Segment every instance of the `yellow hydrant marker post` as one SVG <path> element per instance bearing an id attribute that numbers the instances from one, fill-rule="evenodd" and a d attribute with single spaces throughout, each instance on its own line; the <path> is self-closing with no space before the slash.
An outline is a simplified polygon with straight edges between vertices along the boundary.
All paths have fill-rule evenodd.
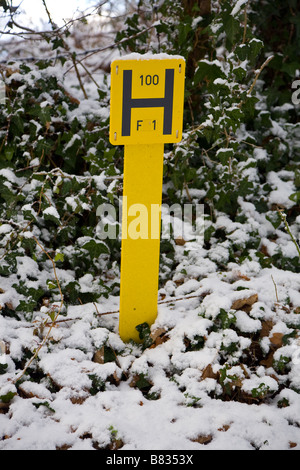
<path id="1" fill-rule="evenodd" d="M 163 54 L 149 56 L 147 55 L 133 54 L 114 61 L 111 66 L 110 142 L 114 145 L 125 145 L 122 222 L 121 269 L 119 332 L 123 341 L 139 341 L 139 334 L 135 326 L 145 322 L 150 325 L 156 320 L 159 270 L 160 242 L 160 226 L 162 195 L 164 143 L 178 143 L 182 138 L 182 131 L 185 75 L 185 60 L 180 57 Z"/>

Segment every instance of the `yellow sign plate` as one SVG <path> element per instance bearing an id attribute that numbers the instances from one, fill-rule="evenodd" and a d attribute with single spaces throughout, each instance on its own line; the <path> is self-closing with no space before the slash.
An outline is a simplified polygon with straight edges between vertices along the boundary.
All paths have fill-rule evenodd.
<path id="1" fill-rule="evenodd" d="M 111 67 L 111 98 L 110 121 L 110 143 L 114 145 L 168 143 L 180 142 L 182 137 L 185 73 L 185 60 L 181 58 L 154 58 L 144 58 L 142 54 L 139 59 L 119 59 L 112 62 Z"/>

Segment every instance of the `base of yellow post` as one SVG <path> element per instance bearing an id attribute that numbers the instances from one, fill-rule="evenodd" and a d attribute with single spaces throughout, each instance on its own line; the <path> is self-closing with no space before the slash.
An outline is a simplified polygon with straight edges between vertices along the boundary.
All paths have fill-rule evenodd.
<path id="1" fill-rule="evenodd" d="M 164 144 L 151 144 L 149 145 L 126 145 L 124 151 L 124 176 L 123 199 L 122 232 L 120 302 L 119 333 L 123 341 L 133 340 L 139 342 L 139 334 L 135 326 L 145 322 L 150 325 L 155 321 L 157 314 L 157 304 L 160 248 L 160 213 L 162 197 L 163 165 Z"/>

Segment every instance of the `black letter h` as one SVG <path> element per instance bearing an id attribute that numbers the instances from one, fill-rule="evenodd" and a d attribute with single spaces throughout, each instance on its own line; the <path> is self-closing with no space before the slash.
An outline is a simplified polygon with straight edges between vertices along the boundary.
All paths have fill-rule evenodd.
<path id="1" fill-rule="evenodd" d="M 131 122 L 131 109 L 133 108 L 164 107 L 163 135 L 168 135 L 172 134 L 173 99 L 174 81 L 174 69 L 165 69 L 165 96 L 162 98 L 138 98 L 136 99 L 132 98 L 132 70 L 123 70 L 123 100 L 122 123 L 122 136 L 130 136 Z"/>

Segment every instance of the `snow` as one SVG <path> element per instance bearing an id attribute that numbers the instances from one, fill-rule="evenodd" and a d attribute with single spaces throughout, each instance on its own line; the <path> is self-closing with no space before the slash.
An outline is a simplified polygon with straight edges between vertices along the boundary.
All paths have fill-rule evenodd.
<path id="1" fill-rule="evenodd" d="M 240 11 L 242 6 L 246 3 L 247 3 L 247 0 L 238 0 L 235 5 L 231 12 L 232 17 L 233 16 L 236 16 Z"/>
<path id="2" fill-rule="evenodd" d="M 270 203 L 277 204 L 288 209 L 294 205 L 294 204 L 289 198 L 292 193 L 296 192 L 296 189 L 292 181 L 284 181 L 284 177 L 289 176 L 289 172 L 283 170 L 277 173 L 273 171 L 269 172 L 268 177 L 268 183 L 272 186 L 273 190 L 270 194 L 269 199 Z"/>
<path id="3" fill-rule="evenodd" d="M 60 219 L 60 217 L 58 211 L 54 208 L 56 207 L 51 206 L 47 208 L 43 211 L 44 214 L 52 216 L 58 219 Z"/>
<path id="4" fill-rule="evenodd" d="M 181 59 L 184 60 L 184 57 L 180 55 L 172 55 L 165 53 L 158 53 L 154 54 L 149 52 L 144 54 L 136 53 L 132 53 L 124 55 L 120 57 L 118 57 L 118 60 L 154 60 L 152 59 L 159 60 Z"/>

